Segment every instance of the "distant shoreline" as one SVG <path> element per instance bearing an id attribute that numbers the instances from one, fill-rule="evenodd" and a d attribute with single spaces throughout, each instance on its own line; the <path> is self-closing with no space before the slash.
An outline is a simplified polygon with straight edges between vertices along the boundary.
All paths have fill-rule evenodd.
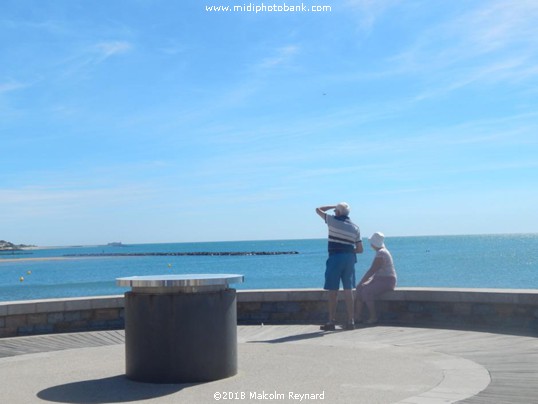
<path id="1" fill-rule="evenodd" d="M 28 262 L 35 261 L 33 262 L 42 261 L 57 261 L 72 260 L 89 259 L 93 259 L 106 258 L 101 256 L 82 256 L 80 257 L 45 257 L 23 258 L 0 258 L 0 263 Z M 111 257 L 106 257 L 109 258 Z"/>
<path id="2" fill-rule="evenodd" d="M 308 237 L 302 238 L 263 239 L 241 240 L 231 240 L 187 241 L 143 242 L 136 242 L 125 244 L 121 242 L 121 247 L 128 247 L 149 245 L 158 244 L 209 244 L 232 243 L 255 242 L 279 242 L 298 241 L 321 240 L 326 240 L 326 237 Z M 466 237 L 478 237 L 521 236 L 538 236 L 538 232 L 501 232 L 499 233 L 472 233 L 466 234 L 462 233 L 448 234 L 425 234 L 403 235 L 398 234 L 390 235 L 390 239 L 411 238 L 423 238 Z M 79 248 L 114 247 L 111 243 L 106 244 L 84 244 L 74 245 L 70 244 L 66 245 L 28 245 L 20 244 L 17 250 L 22 251 L 61 249 Z M 13 251 L 10 249 L 4 249 L 0 247 L 0 252 Z M 361 238 L 367 240 L 366 235 Z"/>

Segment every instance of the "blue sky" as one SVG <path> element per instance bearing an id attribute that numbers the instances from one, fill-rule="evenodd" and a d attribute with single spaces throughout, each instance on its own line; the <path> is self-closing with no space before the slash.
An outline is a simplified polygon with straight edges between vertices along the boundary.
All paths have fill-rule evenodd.
<path id="1" fill-rule="evenodd" d="M 347 200 L 364 236 L 380 230 L 389 236 L 538 232 L 538 3 L 534 1 L 428 1 L 307 0 L 304 6 L 330 5 L 330 12 L 208 12 L 205 7 L 250 4 L 223 0 L 150 1 L 3 0 L 0 18 L 0 239 L 42 245 L 100 244 L 118 240 L 127 243 L 312 238 L 326 237 L 326 227 L 313 210 L 318 206 Z"/>

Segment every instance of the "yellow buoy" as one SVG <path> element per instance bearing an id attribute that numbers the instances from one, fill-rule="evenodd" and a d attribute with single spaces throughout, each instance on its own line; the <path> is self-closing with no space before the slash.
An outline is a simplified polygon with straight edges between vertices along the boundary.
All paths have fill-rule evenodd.
<path id="1" fill-rule="evenodd" d="M 27 272 L 28 276 L 29 275 L 33 272 L 29 270 Z"/>
<path id="2" fill-rule="evenodd" d="M 22 282 L 24 281 L 24 277 L 21 276 L 19 279 L 21 283 Z"/>
<path id="3" fill-rule="evenodd" d="M 173 265 L 169 263 L 168 266 L 168 268 L 171 268 L 172 266 Z"/>

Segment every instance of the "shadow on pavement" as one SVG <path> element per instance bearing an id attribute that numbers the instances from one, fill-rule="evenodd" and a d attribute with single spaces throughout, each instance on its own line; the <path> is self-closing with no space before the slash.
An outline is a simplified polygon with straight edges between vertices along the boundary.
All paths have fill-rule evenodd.
<path id="1" fill-rule="evenodd" d="M 279 338 L 270 340 L 256 341 L 247 341 L 247 343 L 282 343 L 295 341 L 315 338 L 322 337 L 327 333 L 322 331 L 313 332 L 309 333 L 293 335 Z"/>
<path id="2" fill-rule="evenodd" d="M 39 392 L 37 395 L 40 399 L 55 402 L 75 404 L 83 404 L 112 403 L 138 401 L 156 398 L 176 393 L 195 384 L 155 384 L 134 382 L 126 378 L 124 374 L 116 376 L 99 379 L 75 382 L 48 388 Z"/>

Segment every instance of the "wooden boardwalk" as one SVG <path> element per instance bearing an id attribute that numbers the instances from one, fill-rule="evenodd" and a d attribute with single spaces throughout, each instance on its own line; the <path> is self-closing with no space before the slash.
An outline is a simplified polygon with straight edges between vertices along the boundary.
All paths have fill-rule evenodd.
<path id="1" fill-rule="evenodd" d="M 406 346 L 444 353 L 468 359 L 486 368 L 490 374 L 491 382 L 486 389 L 476 395 L 460 402 L 472 404 L 538 404 L 538 339 L 534 337 L 507 335 L 500 334 L 436 329 L 410 328 L 374 327 L 361 334 L 361 338 L 402 346 Z"/>
<path id="2" fill-rule="evenodd" d="M 372 342 L 441 353 L 467 359 L 484 367 L 490 373 L 491 383 L 478 394 L 459 402 L 471 404 L 519 404 L 529 404 L 538 403 L 538 339 L 534 337 L 454 330 L 377 326 L 338 333 L 334 336 L 342 342 L 359 340 L 363 343 Z M 124 330 L 117 331 L 103 331 L 21 337 L 0 339 L 0 358 L 53 351 L 124 344 Z M 281 342 L 306 340 L 316 333 L 317 326 L 292 326 L 238 326 L 238 342 L 267 341 L 272 338 Z"/>

